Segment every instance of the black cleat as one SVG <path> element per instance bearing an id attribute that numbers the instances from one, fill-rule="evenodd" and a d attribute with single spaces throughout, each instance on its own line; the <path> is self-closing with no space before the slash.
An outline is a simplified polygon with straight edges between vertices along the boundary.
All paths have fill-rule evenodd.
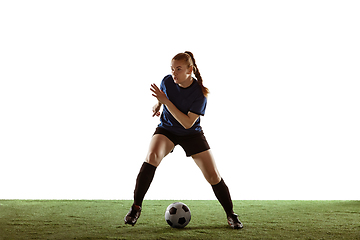
<path id="1" fill-rule="evenodd" d="M 228 215 L 227 220 L 228 220 L 228 224 L 234 229 L 241 229 L 243 228 L 243 224 L 239 221 L 238 216 L 238 215 L 234 213 L 230 215 Z"/>
<path id="2" fill-rule="evenodd" d="M 131 209 L 130 210 L 127 215 L 126 215 L 124 219 L 125 223 L 125 224 L 129 224 L 133 226 L 135 225 L 140 215 L 141 211 L 141 207 L 139 206 L 132 205 Z"/>

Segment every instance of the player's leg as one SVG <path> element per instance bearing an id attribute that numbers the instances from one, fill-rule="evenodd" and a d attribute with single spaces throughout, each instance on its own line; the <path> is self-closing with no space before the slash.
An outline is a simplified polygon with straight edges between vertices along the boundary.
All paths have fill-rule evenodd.
<path id="1" fill-rule="evenodd" d="M 215 161 L 211 153 L 210 149 L 194 155 L 191 155 L 193 159 L 202 172 L 206 180 L 212 185 L 218 184 L 221 180 L 221 177 L 218 170 L 217 169 Z"/>
<path id="2" fill-rule="evenodd" d="M 153 179 L 156 169 L 159 165 L 164 157 L 171 152 L 174 147 L 174 143 L 165 136 L 161 134 L 155 134 L 152 138 L 150 143 L 149 150 L 144 163 L 143 164 L 138 175 L 134 192 L 134 204 L 138 206 L 142 206 L 142 202 L 145 195 Z"/>
<path id="3" fill-rule="evenodd" d="M 212 186 L 214 192 L 221 205 L 222 205 L 227 215 L 228 220 L 229 224 L 232 228 L 239 229 L 243 227 L 237 216 L 233 211 L 233 205 L 230 194 L 229 190 L 223 179 L 222 179 L 216 166 L 215 161 L 211 153 L 211 149 L 191 156 L 195 162 L 201 170 L 203 174 L 206 179 Z"/>
<path id="4" fill-rule="evenodd" d="M 134 225 L 139 217 L 141 212 L 141 208 L 144 197 L 149 188 L 154 176 L 157 167 L 161 162 L 164 157 L 174 148 L 174 143 L 165 136 L 161 134 L 153 135 L 145 161 L 142 166 L 137 177 L 136 182 L 134 193 L 134 203 L 131 208 L 129 212 L 125 217 L 125 223 L 128 224 Z"/>
<path id="5" fill-rule="evenodd" d="M 150 143 L 148 154 L 147 154 L 145 162 L 150 164 L 156 167 L 161 163 L 162 159 L 172 151 L 174 147 L 174 143 L 165 136 L 166 135 L 160 134 L 155 134 L 152 138 L 152 139 Z"/>

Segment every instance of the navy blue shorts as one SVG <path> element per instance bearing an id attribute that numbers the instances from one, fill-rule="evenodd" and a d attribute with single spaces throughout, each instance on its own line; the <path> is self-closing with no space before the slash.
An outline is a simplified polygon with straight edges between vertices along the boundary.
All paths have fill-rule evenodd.
<path id="1" fill-rule="evenodd" d="M 199 132 L 198 133 L 184 136 L 180 136 L 176 135 L 165 129 L 160 127 L 157 127 L 155 132 L 153 135 L 157 134 L 161 134 L 165 136 L 174 143 L 174 146 L 179 145 L 183 148 L 185 152 L 187 157 L 189 157 L 193 155 L 210 149 L 210 147 L 204 135 L 203 131 Z"/>

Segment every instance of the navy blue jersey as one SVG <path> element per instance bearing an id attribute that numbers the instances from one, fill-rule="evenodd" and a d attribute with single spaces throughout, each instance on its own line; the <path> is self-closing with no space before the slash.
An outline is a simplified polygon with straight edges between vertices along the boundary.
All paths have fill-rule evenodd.
<path id="1" fill-rule="evenodd" d="M 187 115 L 189 111 L 190 112 L 200 115 L 204 116 L 207 100 L 207 98 L 203 94 L 200 86 L 196 80 L 194 79 L 193 83 L 189 87 L 185 88 L 180 87 L 179 85 L 175 83 L 171 75 L 167 75 L 161 82 L 160 88 L 167 96 L 170 101 L 182 112 Z M 169 131 L 177 135 L 181 136 L 193 134 L 201 131 L 202 129 L 200 125 L 200 116 L 191 128 L 185 129 L 172 115 L 168 110 L 165 104 L 160 119 L 161 123 L 157 126 L 164 128 Z"/>

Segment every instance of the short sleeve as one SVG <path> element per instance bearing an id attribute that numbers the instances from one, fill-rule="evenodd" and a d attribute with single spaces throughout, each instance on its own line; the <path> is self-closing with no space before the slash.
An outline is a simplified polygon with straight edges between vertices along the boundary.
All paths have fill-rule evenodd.
<path id="1" fill-rule="evenodd" d="M 165 78 L 161 81 L 160 86 L 160 90 L 163 91 L 164 91 L 165 87 L 165 83 L 164 82 Z"/>
<path id="2" fill-rule="evenodd" d="M 205 96 L 201 96 L 203 97 L 196 99 L 192 105 L 191 106 L 189 110 L 189 111 L 194 113 L 200 115 L 204 116 L 207 102 L 207 98 Z"/>

